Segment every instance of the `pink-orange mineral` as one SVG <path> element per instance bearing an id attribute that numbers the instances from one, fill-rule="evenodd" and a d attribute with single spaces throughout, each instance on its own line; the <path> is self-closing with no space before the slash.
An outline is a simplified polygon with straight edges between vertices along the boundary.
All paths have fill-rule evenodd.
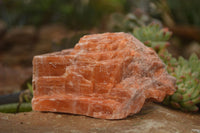
<path id="1" fill-rule="evenodd" d="M 139 41 L 132 35 L 120 32 L 121 33 L 109 33 L 88 35 L 81 38 L 78 44 L 72 49 L 64 50 L 60 52 L 35 56 L 33 62 L 33 80 L 34 96 L 32 103 L 33 110 L 40 111 L 62 112 L 85 115 L 97 118 L 110 119 L 121 119 L 140 111 L 146 99 L 152 99 L 159 102 L 163 100 L 165 96 L 173 94 L 175 90 L 175 79 L 168 74 L 163 63 L 152 49 L 146 46 Z"/>

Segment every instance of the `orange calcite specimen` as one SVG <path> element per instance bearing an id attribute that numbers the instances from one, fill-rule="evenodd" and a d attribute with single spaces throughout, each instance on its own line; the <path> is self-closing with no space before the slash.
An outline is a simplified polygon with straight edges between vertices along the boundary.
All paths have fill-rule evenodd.
<path id="1" fill-rule="evenodd" d="M 175 78 L 171 77 L 166 71 L 163 63 L 151 48 L 147 47 L 135 38 L 132 35 L 120 32 L 121 33 L 109 33 L 88 35 L 81 38 L 79 42 L 73 49 L 69 49 L 54 53 L 35 56 L 33 62 L 33 80 L 34 96 L 32 103 L 33 110 L 40 111 L 62 112 L 89 116 L 97 118 L 110 119 L 121 119 L 133 114 L 138 113 L 141 109 L 146 99 L 152 99 L 158 102 L 162 101 L 166 95 L 170 95 L 174 93 L 175 89 Z"/>

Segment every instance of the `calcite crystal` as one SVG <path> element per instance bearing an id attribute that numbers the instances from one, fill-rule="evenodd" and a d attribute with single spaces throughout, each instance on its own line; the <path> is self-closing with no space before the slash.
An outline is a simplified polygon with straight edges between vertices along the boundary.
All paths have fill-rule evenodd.
<path id="1" fill-rule="evenodd" d="M 168 74 L 163 63 L 152 49 L 143 44 L 132 35 L 120 32 L 121 33 L 108 33 L 88 35 L 82 37 L 73 49 L 69 49 L 54 53 L 35 56 L 33 60 L 33 80 L 34 96 L 32 102 L 33 110 L 39 111 L 62 112 L 89 116 L 97 118 L 110 119 L 121 119 L 133 114 L 138 113 L 141 109 L 146 99 L 153 99 L 154 101 L 161 102 L 165 96 L 173 94 L 175 90 L 175 79 Z"/>

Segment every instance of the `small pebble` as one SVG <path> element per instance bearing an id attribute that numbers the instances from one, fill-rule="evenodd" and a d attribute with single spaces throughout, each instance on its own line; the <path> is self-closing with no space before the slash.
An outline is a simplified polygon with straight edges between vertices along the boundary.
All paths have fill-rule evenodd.
<path id="1" fill-rule="evenodd" d="M 57 115 L 56 118 L 61 118 L 62 116 L 61 115 Z"/>
<path id="2" fill-rule="evenodd" d="M 10 119 L 7 117 L 9 116 L 4 116 L 2 117 L 1 118 L 1 119 L 6 120 Z"/>

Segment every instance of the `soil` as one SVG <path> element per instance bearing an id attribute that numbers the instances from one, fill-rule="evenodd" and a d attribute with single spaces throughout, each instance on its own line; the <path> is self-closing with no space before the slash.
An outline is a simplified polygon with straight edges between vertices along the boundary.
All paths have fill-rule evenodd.
<path id="1" fill-rule="evenodd" d="M 25 132 L 33 133 L 37 132 L 38 133 L 56 133 L 60 132 L 75 133 L 141 133 L 200 133 L 200 113 L 194 114 L 186 113 L 175 110 L 173 110 L 161 105 L 153 103 L 146 103 L 140 113 L 134 115 L 122 120 L 111 120 L 97 119 L 89 117 L 69 114 L 53 113 L 48 112 L 44 113 L 40 112 L 33 112 L 14 114 L 6 114 L 0 113 L 0 133 L 10 132 L 14 132 L 27 133 Z"/>

